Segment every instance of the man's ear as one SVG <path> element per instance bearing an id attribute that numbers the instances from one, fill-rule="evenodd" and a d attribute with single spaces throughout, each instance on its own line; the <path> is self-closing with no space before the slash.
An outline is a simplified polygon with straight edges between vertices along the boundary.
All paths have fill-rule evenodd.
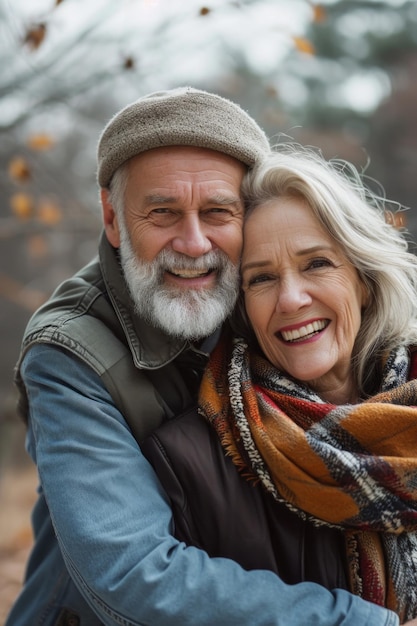
<path id="1" fill-rule="evenodd" d="M 113 247 L 118 248 L 120 245 L 120 234 L 117 216 L 111 203 L 109 197 L 109 189 L 101 189 L 100 193 L 102 208 L 102 213 L 104 228 L 108 241 Z"/>

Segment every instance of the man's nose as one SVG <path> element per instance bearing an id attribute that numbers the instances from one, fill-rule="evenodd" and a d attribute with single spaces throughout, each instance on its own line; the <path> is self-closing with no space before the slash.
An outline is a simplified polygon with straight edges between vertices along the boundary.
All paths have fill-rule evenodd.
<path id="1" fill-rule="evenodd" d="M 311 296 L 308 291 L 305 282 L 302 277 L 296 276 L 287 277 L 281 281 L 278 288 L 278 294 L 276 306 L 276 310 L 280 313 L 292 313 L 303 307 L 311 304 L 312 300 Z"/>
<path id="2" fill-rule="evenodd" d="M 180 224 L 178 226 L 178 230 L 171 244 L 174 251 L 179 252 L 188 256 L 197 258 L 212 250 L 212 244 L 207 235 L 205 225 L 201 221 L 198 215 L 188 215 L 182 219 Z"/>

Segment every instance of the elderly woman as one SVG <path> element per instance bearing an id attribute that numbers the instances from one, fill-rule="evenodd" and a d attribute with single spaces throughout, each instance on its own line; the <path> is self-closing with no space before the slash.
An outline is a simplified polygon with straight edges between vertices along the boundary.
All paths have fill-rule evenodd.
<path id="1" fill-rule="evenodd" d="M 406 238 L 384 219 L 384 202 L 367 190 L 354 168 L 346 163 L 328 162 L 312 150 L 283 146 L 246 178 L 244 192 L 247 203 L 242 261 L 242 312 L 234 326 L 236 339 L 224 336 L 214 351 L 201 386 L 199 412 L 183 416 L 161 428 L 144 446 L 174 504 L 177 535 L 186 542 L 206 549 L 211 555 L 234 558 L 247 568 L 267 568 L 277 572 L 288 584 L 311 580 L 330 588 L 344 588 L 396 612 L 402 622 L 417 617 L 417 354 L 417 259 L 408 249 Z"/>

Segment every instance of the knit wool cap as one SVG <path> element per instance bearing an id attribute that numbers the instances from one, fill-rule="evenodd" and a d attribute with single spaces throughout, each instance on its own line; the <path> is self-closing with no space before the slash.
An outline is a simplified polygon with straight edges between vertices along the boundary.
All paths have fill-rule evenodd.
<path id="1" fill-rule="evenodd" d="M 130 158 L 153 148 L 169 146 L 193 146 L 215 150 L 235 158 L 250 167 L 270 150 L 269 142 L 264 132 L 253 119 L 238 105 L 218 95 L 188 87 L 182 87 L 176 89 L 152 93 L 141 98 L 123 109 L 112 118 L 105 128 L 100 138 L 98 148 L 98 184 L 107 188 L 116 169 Z"/>

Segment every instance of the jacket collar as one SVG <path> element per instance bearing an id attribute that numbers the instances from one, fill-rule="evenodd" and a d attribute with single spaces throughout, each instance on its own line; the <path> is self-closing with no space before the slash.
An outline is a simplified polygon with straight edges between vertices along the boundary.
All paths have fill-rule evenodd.
<path id="1" fill-rule="evenodd" d="M 189 349 L 200 354 L 207 354 L 216 342 L 220 331 L 215 333 L 204 342 L 202 348 L 198 349 L 187 341 L 170 336 L 151 325 L 134 313 L 134 305 L 128 290 L 119 261 L 118 251 L 110 245 L 104 232 L 103 232 L 100 239 L 99 250 L 100 265 L 105 285 L 113 306 L 115 310 L 131 351 L 135 365 L 139 368 L 150 369 L 157 369 L 170 362 L 185 350 Z M 205 345 L 210 347 L 205 350 Z"/>

